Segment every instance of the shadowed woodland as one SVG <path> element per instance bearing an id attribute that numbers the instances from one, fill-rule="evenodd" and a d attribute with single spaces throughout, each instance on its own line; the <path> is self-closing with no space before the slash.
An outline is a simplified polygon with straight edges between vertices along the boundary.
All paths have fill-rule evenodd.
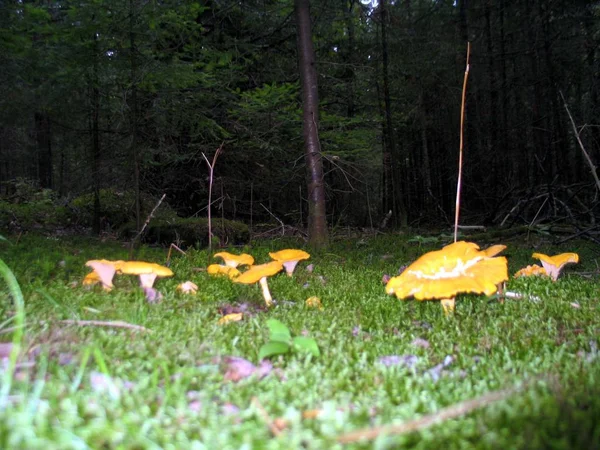
<path id="1" fill-rule="evenodd" d="M 218 147 L 223 149 L 215 163 L 211 198 L 213 217 L 244 222 L 254 231 L 269 230 L 268 223 L 305 231 L 311 215 L 308 187 L 314 173 L 307 171 L 300 73 L 311 60 L 298 58 L 299 30 L 292 0 L 178 2 L 170 0 L 155 2 L 105 0 L 98 2 L 4 0 L 0 7 L 0 182 L 5 213 L 11 204 L 32 202 L 31 191 L 78 217 L 82 213 L 72 202 L 85 197 L 92 207 L 88 223 L 97 232 L 119 227 L 106 212 L 111 195 L 126 195 L 137 232 L 158 199 L 165 193 L 164 205 L 183 218 L 206 217 L 210 183 L 208 164 Z M 472 45 L 466 103 L 461 224 L 466 225 L 495 225 L 566 224 L 568 235 L 580 234 L 597 241 L 600 185 L 594 165 L 600 161 L 599 94 L 600 4 L 596 1 L 550 0 L 485 1 L 387 0 L 371 3 L 354 0 L 313 0 L 309 9 L 318 93 L 317 155 L 322 166 L 327 225 L 331 227 L 380 227 L 390 210 L 388 226 L 447 227 L 452 225 L 457 180 L 461 95 L 468 42 Z M 15 226 L 14 214 L 3 214 L 3 218 Z"/>

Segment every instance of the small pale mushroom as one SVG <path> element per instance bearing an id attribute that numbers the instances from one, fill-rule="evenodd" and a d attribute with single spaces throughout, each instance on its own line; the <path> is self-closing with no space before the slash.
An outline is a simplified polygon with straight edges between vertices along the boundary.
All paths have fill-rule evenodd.
<path id="1" fill-rule="evenodd" d="M 273 260 L 278 261 L 283 264 L 287 275 L 291 277 L 299 261 L 308 259 L 310 258 L 310 254 L 302 250 L 294 249 L 286 249 L 275 252 L 268 253 Z"/>
<path id="2" fill-rule="evenodd" d="M 176 290 L 184 294 L 196 294 L 198 289 L 197 285 L 191 281 L 187 281 L 183 283 L 180 283 L 176 288 Z"/>
<path id="3" fill-rule="evenodd" d="M 578 254 L 574 253 L 564 253 L 552 256 L 550 256 L 540 253 L 533 253 L 532 257 L 541 261 L 543 267 L 547 273 L 552 279 L 554 281 L 556 281 L 562 270 L 565 265 L 571 263 L 579 263 L 579 258 Z"/>
<path id="4" fill-rule="evenodd" d="M 212 264 L 207 267 L 207 273 L 210 275 L 225 275 L 232 279 L 233 279 L 240 275 L 241 272 L 236 268 L 234 267 L 217 264 Z"/>
<path id="5" fill-rule="evenodd" d="M 272 262 L 264 264 L 252 266 L 249 270 L 243 273 L 233 280 L 236 283 L 249 284 L 253 284 L 257 282 L 260 284 L 262 292 L 266 305 L 270 307 L 273 303 L 267 282 L 267 277 L 274 275 L 283 269 L 282 263 L 277 261 L 272 261 Z"/>
<path id="6" fill-rule="evenodd" d="M 243 253 L 239 255 L 237 255 L 227 252 L 223 251 L 215 254 L 214 257 L 223 259 L 224 263 L 227 267 L 237 268 L 237 267 L 242 265 L 246 265 L 250 266 L 254 264 L 254 259 L 251 255 Z"/>
<path id="7" fill-rule="evenodd" d="M 460 241 L 449 245 L 438 251 L 426 253 L 404 270 L 401 275 L 391 278 L 386 285 L 386 293 L 394 294 L 401 300 L 412 296 L 417 300 L 439 299 L 446 314 L 454 310 L 456 295 L 460 293 L 482 293 L 488 296 L 498 291 L 497 285 L 508 279 L 507 266 L 507 261 L 505 257 L 492 257 L 503 249 L 496 247 L 491 251 L 481 250 L 475 243 Z"/>
<path id="8" fill-rule="evenodd" d="M 119 271 L 121 266 L 124 262 L 120 260 L 114 261 L 102 259 L 98 260 L 88 260 L 85 265 L 93 269 L 93 272 L 89 274 L 84 278 L 83 283 L 85 285 L 92 285 L 99 281 L 105 290 L 110 291 L 114 286 L 112 282 L 115 274 Z"/>

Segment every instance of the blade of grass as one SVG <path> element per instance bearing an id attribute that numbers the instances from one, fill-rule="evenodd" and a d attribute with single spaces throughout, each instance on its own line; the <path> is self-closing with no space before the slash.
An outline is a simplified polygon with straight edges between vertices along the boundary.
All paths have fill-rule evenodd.
<path id="1" fill-rule="evenodd" d="M 14 275 L 7 265 L 0 258 L 0 274 L 8 286 L 11 295 L 13 299 L 16 311 L 15 318 L 15 328 L 12 341 L 13 347 L 10 355 L 8 368 L 4 372 L 2 377 L 3 381 L 0 393 L 0 408 L 5 408 L 11 388 L 17 359 L 19 354 L 24 333 L 25 317 L 24 299 L 19 285 Z"/>

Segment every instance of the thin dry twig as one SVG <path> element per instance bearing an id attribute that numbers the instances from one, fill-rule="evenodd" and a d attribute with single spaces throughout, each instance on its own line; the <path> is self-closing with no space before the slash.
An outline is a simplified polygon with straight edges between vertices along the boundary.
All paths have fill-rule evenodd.
<path id="1" fill-rule="evenodd" d="M 217 149 L 214 155 L 211 163 L 203 152 L 202 155 L 209 169 L 209 177 L 208 210 L 208 246 L 209 250 L 208 254 L 212 253 L 212 221 L 211 210 L 210 206 L 212 203 L 212 191 L 214 175 L 214 170 L 216 163 L 217 159 L 223 148 L 225 142 L 223 142 Z"/>
<path id="2" fill-rule="evenodd" d="M 155 206 L 147 217 L 145 222 L 142 227 L 134 237 L 131 242 L 130 246 L 130 250 L 129 259 L 132 259 L 134 246 L 136 241 L 140 238 L 147 227 L 149 223 L 153 217 L 156 211 L 167 195 L 164 193 Z"/>
<path id="3" fill-rule="evenodd" d="M 167 266 L 170 262 L 171 255 L 172 251 L 173 248 L 180 252 L 181 254 L 186 255 L 186 252 L 173 243 L 171 243 L 169 247 L 169 249 L 166 262 L 167 264 Z"/>
<path id="4" fill-rule="evenodd" d="M 493 403 L 504 400 L 522 389 L 522 386 L 491 392 L 476 398 L 461 402 L 442 409 L 435 413 L 431 414 L 397 425 L 386 425 L 354 431 L 338 436 L 337 441 L 341 443 L 351 443 L 366 440 L 373 440 L 382 435 L 396 435 L 409 433 L 422 430 L 431 426 L 450 419 L 456 418 Z"/>
<path id="5" fill-rule="evenodd" d="M 285 227 L 284 223 L 271 212 L 264 204 L 260 203 L 261 206 L 274 218 L 280 223 L 282 232 L 282 236 L 286 235 L 285 234 Z"/>
<path id="6" fill-rule="evenodd" d="M 468 78 L 470 67 L 470 42 L 467 42 L 467 48 L 466 63 L 463 84 L 461 106 L 460 131 L 459 156 L 458 174 L 456 196 L 455 214 L 454 233 L 454 242 L 456 242 L 458 237 L 458 228 L 460 205 L 460 199 L 462 179 L 463 154 L 464 140 L 464 120 L 465 114 L 466 92 Z"/>
<path id="7" fill-rule="evenodd" d="M 142 326 L 137 325 L 128 323 L 123 321 L 110 321 L 88 320 L 78 320 L 66 319 L 64 320 L 60 320 L 57 322 L 69 325 L 82 326 L 95 326 L 104 327 L 121 328 L 134 330 L 136 331 L 151 332 L 153 331 Z M 50 323 L 47 321 L 42 321 L 41 324 Z"/>

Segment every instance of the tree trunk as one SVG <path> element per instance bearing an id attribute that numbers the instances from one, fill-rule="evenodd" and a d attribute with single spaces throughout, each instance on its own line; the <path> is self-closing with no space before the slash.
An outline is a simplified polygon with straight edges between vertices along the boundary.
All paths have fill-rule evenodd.
<path id="1" fill-rule="evenodd" d="M 134 0 L 129 0 L 130 30 L 129 29 L 130 47 L 130 65 L 131 87 L 130 105 L 131 139 L 131 149 L 134 174 L 135 211 L 136 223 L 136 230 L 140 231 L 141 227 L 140 184 L 140 169 L 139 156 L 137 147 L 138 121 L 137 94 L 137 72 L 136 49 L 135 34 L 134 30 L 135 24 L 135 15 Z"/>
<path id="2" fill-rule="evenodd" d="M 48 114 L 45 112 L 39 111 L 34 114 L 36 140 L 37 151 L 38 177 L 41 188 L 52 188 L 52 152 L 50 126 L 50 120 Z"/>
<path id="3" fill-rule="evenodd" d="M 318 105 L 319 107 L 317 76 L 312 39 L 309 5 L 309 0 L 295 0 L 295 10 L 297 25 L 297 38 L 300 79 L 302 91 L 303 117 L 303 133 L 305 148 L 305 159 L 307 170 L 308 228 L 309 244 L 315 248 L 322 248 L 328 245 L 328 234 L 326 218 L 325 191 L 323 165 L 318 133 Z"/>
<path id="4" fill-rule="evenodd" d="M 93 51 L 93 65 L 91 97 L 91 116 L 90 123 L 92 154 L 92 179 L 93 185 L 94 203 L 92 224 L 93 232 L 99 234 L 101 230 L 101 216 L 100 212 L 101 206 L 99 193 L 100 189 L 100 180 L 101 176 L 100 172 L 101 158 L 99 134 L 99 112 L 100 108 L 99 104 L 98 69 L 98 38 L 96 33 L 94 33 L 93 42 L 94 42 Z"/>
<path id="5" fill-rule="evenodd" d="M 393 125 L 391 107 L 391 101 L 389 89 L 389 61 L 387 35 L 387 17 L 386 0 L 380 1 L 381 21 L 381 34 L 383 79 L 384 111 L 385 116 L 384 135 L 385 148 L 384 153 L 384 166 L 389 168 L 392 175 L 387 177 L 385 191 L 395 193 L 391 202 L 384 200 L 384 204 L 389 203 L 393 204 L 392 210 L 397 223 L 403 227 L 407 227 L 408 221 L 401 182 L 403 180 L 398 180 L 394 183 L 394 175 L 400 172 L 400 167 L 397 163 L 396 143 Z"/>

